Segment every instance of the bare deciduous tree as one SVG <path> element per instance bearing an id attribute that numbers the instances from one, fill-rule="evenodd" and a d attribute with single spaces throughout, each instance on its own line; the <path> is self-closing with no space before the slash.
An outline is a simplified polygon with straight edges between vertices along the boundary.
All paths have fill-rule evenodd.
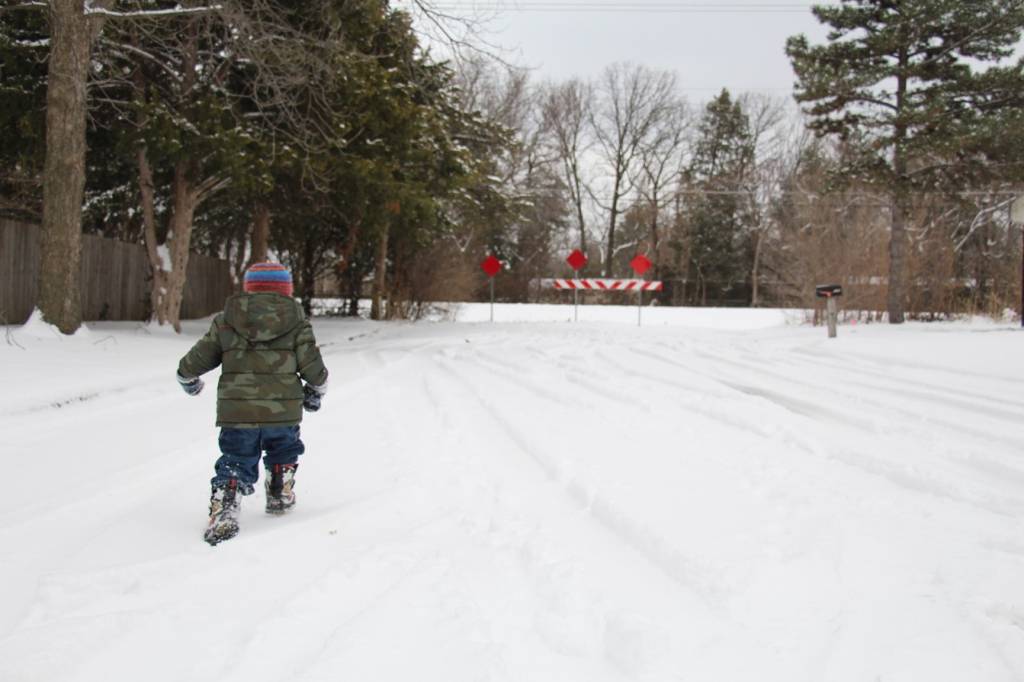
<path id="1" fill-rule="evenodd" d="M 112 19 L 165 17 L 210 11 L 204 6 L 121 12 L 109 10 L 113 0 L 39 0 L 13 3 L 1 9 L 5 11 L 24 10 L 46 10 L 50 29 L 46 123 L 46 155 L 44 164 L 39 293 L 38 304 L 44 318 L 65 333 L 73 333 L 81 324 L 80 273 L 82 205 L 85 183 L 87 93 L 93 49 L 106 21 Z"/>
<path id="2" fill-rule="evenodd" d="M 591 118 L 598 150 L 605 173 L 605 196 L 597 196 L 598 192 L 593 193 L 595 201 L 607 214 L 607 224 L 603 270 L 606 276 L 613 276 L 614 260 L 617 252 L 616 229 L 620 215 L 626 209 L 625 200 L 632 192 L 635 167 L 641 151 L 655 129 L 659 120 L 672 110 L 676 97 L 676 76 L 672 72 L 652 70 L 646 67 L 617 62 L 605 69 L 598 81 L 598 101 Z"/>
<path id="3" fill-rule="evenodd" d="M 739 98 L 740 104 L 749 121 L 749 129 L 754 152 L 751 163 L 739 185 L 746 192 L 750 253 L 751 306 L 761 305 L 760 278 L 761 258 L 765 240 L 772 226 L 770 206 L 776 196 L 782 179 L 787 141 L 785 125 L 786 119 L 786 103 L 783 99 L 760 94 L 747 93 Z"/>
<path id="4" fill-rule="evenodd" d="M 83 0 L 53 0 L 46 4 L 51 35 L 46 106 L 46 151 L 43 180 L 43 202 L 40 255 L 39 307 L 45 320 L 55 325 L 65 334 L 73 333 L 81 324 L 80 266 L 82 202 L 85 184 L 87 85 L 92 46 L 103 19 L 88 15 Z"/>
<path id="5" fill-rule="evenodd" d="M 577 79 L 572 79 L 564 83 L 548 87 L 542 103 L 544 125 L 549 134 L 561 168 L 561 176 L 572 202 L 579 233 L 578 247 L 583 253 L 587 253 L 587 227 L 584 204 L 589 191 L 584 174 L 585 157 L 593 144 L 589 126 L 593 93 L 592 86 Z"/>
<path id="6" fill-rule="evenodd" d="M 667 108 L 664 116 L 655 126 L 649 143 L 641 149 L 637 185 L 641 197 L 645 205 L 648 224 L 649 253 L 653 260 L 655 276 L 659 276 L 663 265 L 662 251 L 663 229 L 662 213 L 675 200 L 671 188 L 678 182 L 688 132 L 689 112 L 684 102 L 680 101 Z"/>

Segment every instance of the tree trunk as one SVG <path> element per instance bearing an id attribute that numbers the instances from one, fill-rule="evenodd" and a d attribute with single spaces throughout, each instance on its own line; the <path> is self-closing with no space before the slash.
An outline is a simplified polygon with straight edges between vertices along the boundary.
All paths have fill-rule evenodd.
<path id="1" fill-rule="evenodd" d="M 169 240 L 170 246 L 171 269 L 167 278 L 167 290 L 163 302 L 163 319 L 172 324 L 176 332 L 181 332 L 180 318 L 185 286 L 194 213 L 198 203 L 198 196 L 188 176 L 188 161 L 180 161 L 176 164 L 172 186 L 172 213 L 170 219 Z"/>
<path id="2" fill-rule="evenodd" d="M 269 206 L 262 201 L 257 203 L 254 213 L 254 220 L 250 261 L 251 264 L 267 261 L 268 256 L 271 216 Z"/>
<path id="3" fill-rule="evenodd" d="M 890 325 L 904 323 L 905 289 L 906 215 L 906 201 L 908 194 L 907 161 L 905 147 L 907 132 L 907 126 L 903 119 L 906 106 L 908 79 L 906 73 L 909 62 L 909 55 L 905 46 L 907 41 L 902 38 L 898 56 L 899 69 L 896 86 L 896 114 L 894 127 L 893 168 L 895 177 L 889 250 L 889 279 L 887 297 L 887 305 Z M 905 27 L 901 27 L 901 38 L 905 37 Z"/>
<path id="4" fill-rule="evenodd" d="M 614 277 L 613 266 L 615 254 L 615 232 L 618 214 L 618 204 L 619 198 L 618 193 L 620 188 L 621 176 L 617 175 L 614 183 L 608 233 L 606 261 L 604 267 L 604 276 L 609 277 Z"/>
<path id="5" fill-rule="evenodd" d="M 334 271 L 339 283 L 351 269 L 353 255 L 358 245 L 358 241 L 361 235 L 362 220 L 361 217 L 353 221 L 349 224 L 345 242 L 338 256 L 338 261 Z"/>
<path id="6" fill-rule="evenodd" d="M 352 317 L 359 317 L 359 297 L 362 296 L 362 280 L 366 273 L 350 265 L 345 270 L 345 279 L 348 284 L 348 314 Z"/>
<path id="7" fill-rule="evenodd" d="M 57 326 L 65 334 L 75 333 L 82 322 L 80 270 L 81 248 L 81 220 L 85 178 L 87 83 L 92 34 L 82 0 L 55 0 L 49 4 L 50 44 L 46 107 L 46 151 L 43 182 L 43 209 L 40 250 L 40 273 L 38 305 L 46 321 Z"/>
<path id="8" fill-rule="evenodd" d="M 303 259 L 303 266 L 301 274 L 301 288 L 300 295 L 302 307 L 307 318 L 312 318 L 313 313 L 312 302 L 315 297 L 316 291 L 316 267 L 314 263 L 314 257 L 310 252 L 314 250 L 311 243 L 307 239 L 307 247 L 305 256 Z"/>
<path id="9" fill-rule="evenodd" d="M 197 162 L 184 157 L 175 164 L 171 186 L 171 211 L 167 224 L 166 243 L 169 253 L 169 264 L 165 262 L 157 246 L 159 237 L 155 225 L 147 237 L 149 256 L 155 272 L 164 272 L 162 281 L 155 275 L 153 299 L 159 302 L 154 311 L 160 324 L 170 323 L 177 333 L 181 331 L 181 309 L 187 277 L 194 214 L 201 201 L 225 184 L 216 177 L 209 177 L 200 181 L 195 178 L 198 174 Z M 197 24 L 194 20 L 189 22 L 183 62 L 180 67 L 182 75 L 180 91 L 187 94 L 195 83 L 198 48 Z M 148 160 L 143 152 L 140 156 L 140 183 L 144 196 L 152 187 L 152 173 L 148 170 Z M 139 98 L 143 97 L 145 83 L 140 71 L 135 80 Z"/>
<path id="10" fill-rule="evenodd" d="M 756 233 L 754 249 L 754 254 L 751 275 L 751 307 L 758 307 L 760 304 L 759 287 L 759 269 L 764 233 L 760 228 Z"/>
<path id="11" fill-rule="evenodd" d="M 659 197 L 657 189 L 654 189 L 652 193 L 651 205 L 652 211 L 652 215 L 650 227 L 651 238 L 650 251 L 650 256 L 654 266 L 655 272 L 659 274 L 661 267 L 661 260 L 659 254 L 659 246 L 660 240 L 659 233 L 660 229 L 659 222 Z"/>
<path id="12" fill-rule="evenodd" d="M 903 198 L 899 195 L 893 200 L 892 211 L 892 220 L 889 247 L 889 276 L 887 305 L 890 324 L 899 324 L 904 322 L 905 291 L 905 280 L 906 226 L 906 211 Z"/>
<path id="13" fill-rule="evenodd" d="M 585 256 L 587 252 L 587 246 L 585 222 L 583 211 L 582 202 L 578 202 L 576 207 L 577 209 L 577 216 L 580 227 L 580 250 Z"/>
<path id="14" fill-rule="evenodd" d="M 387 308 L 383 319 L 391 320 L 398 319 L 408 319 L 407 313 L 408 305 L 407 297 L 408 293 L 403 280 L 404 265 L 401 251 L 396 248 L 391 269 L 392 275 L 387 298 Z"/>
<path id="15" fill-rule="evenodd" d="M 385 227 L 379 238 L 377 252 L 375 261 L 374 282 L 373 286 L 371 310 L 371 319 L 378 320 L 383 319 L 382 300 L 385 294 L 388 242 L 388 229 Z"/>
<path id="16" fill-rule="evenodd" d="M 359 301 L 361 296 L 362 284 L 362 275 L 354 268 L 349 268 L 346 273 L 349 285 L 349 292 L 348 317 L 359 317 Z"/>
<path id="17" fill-rule="evenodd" d="M 235 248 L 232 261 L 232 271 L 236 292 L 241 292 L 244 287 L 244 276 L 248 262 L 247 253 L 251 245 L 247 235 L 243 232 L 236 238 L 232 237 L 231 241 L 235 243 Z"/>
<path id="18" fill-rule="evenodd" d="M 150 300 L 150 316 L 156 318 L 160 325 L 167 323 L 163 301 L 167 291 L 167 275 L 162 258 L 159 253 L 156 223 L 153 176 L 145 147 L 140 147 L 137 151 L 137 161 L 139 173 L 139 182 L 144 228 L 144 239 L 152 276 Z"/>
<path id="19" fill-rule="evenodd" d="M 586 226 L 583 208 L 582 187 L 582 182 L 579 176 L 579 171 L 575 164 L 572 165 L 572 181 L 574 184 L 574 201 L 580 233 L 579 249 L 585 256 L 587 253 Z"/>

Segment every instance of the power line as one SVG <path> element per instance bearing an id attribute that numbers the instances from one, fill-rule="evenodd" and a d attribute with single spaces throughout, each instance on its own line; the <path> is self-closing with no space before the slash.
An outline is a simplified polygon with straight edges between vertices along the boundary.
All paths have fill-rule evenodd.
<path id="1" fill-rule="evenodd" d="M 728 90 L 731 94 L 740 94 L 758 92 L 780 92 L 793 93 L 793 87 L 763 87 L 759 86 L 755 87 L 739 87 L 731 85 L 719 85 L 702 87 L 698 86 L 677 86 L 675 89 L 682 91 L 703 92 L 710 92 L 719 93 L 724 89 Z"/>
<path id="2" fill-rule="evenodd" d="M 441 11 L 520 12 L 549 13 L 594 13 L 599 12 L 637 14 L 659 13 L 664 14 L 786 14 L 807 13 L 811 10 L 812 4 L 794 3 L 705 3 L 683 2 L 596 2 L 589 0 L 577 2 L 554 0 L 529 0 L 502 2 L 495 0 L 486 0 L 482 2 L 440 2 L 432 8 Z"/>

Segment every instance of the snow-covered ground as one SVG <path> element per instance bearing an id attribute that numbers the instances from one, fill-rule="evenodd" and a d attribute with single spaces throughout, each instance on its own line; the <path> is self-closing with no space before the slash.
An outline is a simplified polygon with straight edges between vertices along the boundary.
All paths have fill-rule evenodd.
<path id="1" fill-rule="evenodd" d="M 262 492 L 244 501 L 240 537 L 212 549 L 201 540 L 216 444 L 213 375 L 200 398 L 185 397 L 172 377 L 176 362 L 207 324 L 187 323 L 183 337 L 129 323 L 96 324 L 74 338 L 60 340 L 37 322 L 0 337 L 0 464 L 0 681 L 143 680 L 147 682 L 412 681 L 602 682 L 623 680 L 737 682 L 1020 681 L 1024 675 L 1024 334 L 1008 326 L 974 323 L 843 326 L 835 340 L 779 311 L 644 310 L 645 327 L 636 328 L 636 308 L 581 309 L 582 323 L 567 323 L 572 308 L 499 306 L 493 326 L 486 306 L 470 306 L 454 322 L 394 323 L 318 319 L 316 328 L 333 380 L 323 409 L 302 424 L 307 448 L 298 476 L 299 507 L 283 519 L 262 514 Z"/>

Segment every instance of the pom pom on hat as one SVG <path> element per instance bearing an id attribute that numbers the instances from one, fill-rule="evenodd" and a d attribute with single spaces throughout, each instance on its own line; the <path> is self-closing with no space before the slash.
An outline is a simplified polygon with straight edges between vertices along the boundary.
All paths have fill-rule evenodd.
<path id="1" fill-rule="evenodd" d="M 246 271 L 243 284 L 244 291 L 248 293 L 277 293 L 289 297 L 293 296 L 293 281 L 290 271 L 280 263 L 269 262 L 255 263 Z"/>

